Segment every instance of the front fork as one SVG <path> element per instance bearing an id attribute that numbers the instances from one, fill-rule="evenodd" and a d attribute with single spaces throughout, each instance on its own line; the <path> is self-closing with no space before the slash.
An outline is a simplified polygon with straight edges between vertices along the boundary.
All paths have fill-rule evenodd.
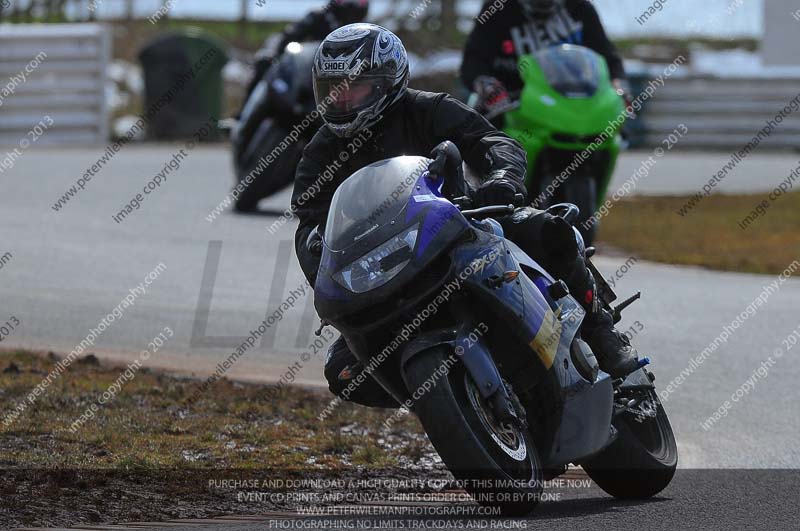
<path id="1" fill-rule="evenodd" d="M 502 378 L 486 344 L 486 338 L 472 333 L 478 328 L 469 320 L 460 320 L 463 324 L 457 329 L 441 329 L 424 334 L 414 339 L 407 345 L 403 355 L 402 363 L 404 367 L 411 358 L 417 355 L 423 355 L 426 350 L 438 345 L 447 345 L 455 351 L 455 355 L 460 358 L 482 397 L 487 403 L 496 419 L 501 422 L 510 422 L 521 429 L 526 429 L 527 425 L 524 409 Z"/>
<path id="2" fill-rule="evenodd" d="M 455 352 L 462 360 L 467 371 L 472 378 L 481 395 L 489 405 L 496 419 L 501 422 L 509 422 L 523 430 L 527 428 L 527 423 L 524 409 L 519 401 L 509 389 L 502 378 L 487 346 L 483 335 L 477 336 L 474 332 L 477 328 L 466 322 L 458 328 L 455 344 Z"/>

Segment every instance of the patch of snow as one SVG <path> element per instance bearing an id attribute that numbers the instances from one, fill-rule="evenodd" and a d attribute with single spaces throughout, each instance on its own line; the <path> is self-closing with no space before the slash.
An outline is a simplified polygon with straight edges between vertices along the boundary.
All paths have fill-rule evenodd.
<path id="1" fill-rule="evenodd" d="M 412 76 L 425 76 L 437 74 L 458 73 L 462 60 L 462 50 L 440 50 L 424 57 L 420 57 L 412 53 L 409 53 L 409 68 Z"/>
<path id="2" fill-rule="evenodd" d="M 253 74 L 253 68 L 238 60 L 232 59 L 223 67 L 222 76 L 225 81 L 245 85 L 248 83 Z"/>
<path id="3" fill-rule="evenodd" d="M 114 110 L 122 108 L 126 106 L 130 103 L 130 94 L 121 90 L 116 82 L 108 81 L 105 85 L 105 97 L 111 110 Z"/>

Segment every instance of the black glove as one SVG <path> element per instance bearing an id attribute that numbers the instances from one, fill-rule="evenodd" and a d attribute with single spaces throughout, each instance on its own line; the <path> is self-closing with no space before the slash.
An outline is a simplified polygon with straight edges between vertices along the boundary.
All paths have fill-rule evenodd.
<path id="1" fill-rule="evenodd" d="M 489 177 L 476 191 L 476 197 L 479 204 L 483 206 L 506 205 L 518 203 L 520 198 L 517 196 L 522 195 L 522 201 L 524 204 L 525 192 L 517 182 L 504 176 L 502 172 Z"/>
<path id="2" fill-rule="evenodd" d="M 459 197 L 466 194 L 466 186 L 464 178 L 462 157 L 458 148 L 452 141 L 443 141 L 434 148 L 431 152 L 430 157 L 434 161 L 428 166 L 429 176 L 437 180 L 440 176 L 445 178 L 444 186 L 442 191 L 446 197 L 451 198 Z"/>
<path id="3" fill-rule="evenodd" d="M 310 255 L 315 257 L 319 257 L 322 255 L 323 245 L 323 239 L 320 231 L 320 227 L 316 226 L 310 233 L 306 241 L 306 247 Z"/>
<path id="4" fill-rule="evenodd" d="M 482 114 L 489 114 L 506 105 L 510 102 L 510 97 L 504 84 L 496 78 L 488 76 L 480 76 L 474 80 L 473 88 L 478 98 L 476 110 Z"/>

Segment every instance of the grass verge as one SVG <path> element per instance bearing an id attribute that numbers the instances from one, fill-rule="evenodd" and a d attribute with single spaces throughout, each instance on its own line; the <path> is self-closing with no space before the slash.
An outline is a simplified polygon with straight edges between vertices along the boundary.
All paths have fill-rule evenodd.
<path id="1" fill-rule="evenodd" d="M 381 424 L 393 411 L 365 408 L 344 402 L 323 422 L 316 418 L 334 396 L 326 391 L 288 387 L 276 394 L 269 386 L 218 380 L 204 393 L 198 393 L 203 381 L 175 377 L 142 369 L 74 433 L 69 427 L 116 382 L 125 369 L 101 364 L 92 355 L 75 362 L 48 387 L 15 421 L 6 426 L 3 420 L 55 367 L 57 356 L 16 351 L 0 353 L 0 495 L 3 499 L 0 526 L 61 526 L 89 522 L 212 516 L 237 512 L 253 513 L 287 507 L 277 502 L 243 506 L 233 490 L 208 488 L 209 482 L 233 478 L 334 477 L 435 477 L 445 474 L 414 415 L 405 415 L 388 430 Z"/>
<path id="2" fill-rule="evenodd" d="M 711 195 L 687 215 L 681 216 L 676 213 L 687 201 L 688 197 L 636 197 L 619 201 L 601 222 L 599 240 L 643 259 L 681 265 L 693 265 L 721 270 L 756 273 L 779 274 L 800 255 L 800 192 L 782 195 L 743 230 L 739 224 L 763 201 L 768 200 L 767 193 L 750 195 Z"/>

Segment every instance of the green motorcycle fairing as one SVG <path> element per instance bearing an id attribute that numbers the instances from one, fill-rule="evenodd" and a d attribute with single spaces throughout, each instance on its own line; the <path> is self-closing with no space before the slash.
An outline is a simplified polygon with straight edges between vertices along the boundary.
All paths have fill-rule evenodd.
<path id="1" fill-rule="evenodd" d="M 571 45 L 560 45 L 543 50 L 535 54 L 521 57 L 518 66 L 524 85 L 517 108 L 506 113 L 504 132 L 521 143 L 528 155 L 528 175 L 526 185 L 533 191 L 532 175 L 538 159 L 545 148 L 552 148 L 577 153 L 606 151 L 610 160 L 602 174 L 598 176 L 597 209 L 603 202 L 622 144 L 620 133 L 626 119 L 624 102 L 612 84 L 607 65 L 603 57 L 588 48 Z"/>

